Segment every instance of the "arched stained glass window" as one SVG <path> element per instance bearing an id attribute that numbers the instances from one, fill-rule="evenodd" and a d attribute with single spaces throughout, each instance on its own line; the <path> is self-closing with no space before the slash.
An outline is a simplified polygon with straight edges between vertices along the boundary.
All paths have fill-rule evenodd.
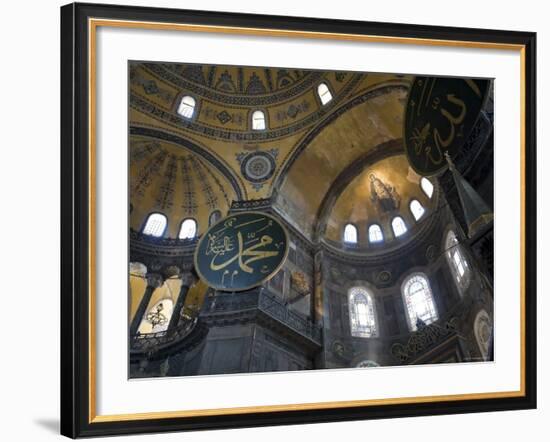
<path id="1" fill-rule="evenodd" d="M 383 242 L 384 238 L 383 239 L 383 234 L 381 228 L 378 224 L 372 224 L 369 228 L 368 232 L 369 240 L 370 243 L 376 243 Z"/>
<path id="2" fill-rule="evenodd" d="M 182 221 L 179 234 L 179 239 L 191 239 L 195 237 L 197 232 L 197 225 L 196 221 L 190 218 L 188 218 Z"/>
<path id="3" fill-rule="evenodd" d="M 461 294 L 468 286 L 470 279 L 470 269 L 463 253 L 462 248 L 454 232 L 450 230 L 447 235 L 446 240 L 445 247 L 448 263 L 451 269 L 454 279 Z"/>
<path id="4" fill-rule="evenodd" d="M 318 86 L 317 90 L 319 97 L 321 101 L 322 105 L 326 105 L 328 103 L 332 100 L 332 95 L 328 86 L 326 83 L 322 83 Z"/>
<path id="5" fill-rule="evenodd" d="M 431 181 L 425 177 L 422 177 L 420 181 L 420 185 L 423 191 L 426 195 L 430 200 L 433 194 L 434 187 Z"/>
<path id="6" fill-rule="evenodd" d="M 195 109 L 196 104 L 196 100 L 193 97 L 189 96 L 184 96 L 182 99 L 178 108 L 178 114 L 187 119 L 191 119 L 193 117 Z"/>
<path id="7" fill-rule="evenodd" d="M 264 112 L 260 110 L 257 110 L 253 112 L 252 117 L 252 129 L 255 130 L 265 130 L 266 128 L 265 116 Z"/>
<path id="8" fill-rule="evenodd" d="M 407 232 L 407 228 L 404 221 L 401 217 L 398 216 L 392 219 L 392 227 L 395 237 L 399 237 Z"/>
<path id="9" fill-rule="evenodd" d="M 410 209 L 413 216 L 417 221 L 422 217 L 425 212 L 425 210 L 421 203 L 418 200 L 414 199 L 410 202 Z"/>
<path id="10" fill-rule="evenodd" d="M 418 320 L 427 325 L 437 320 L 438 317 L 431 289 L 427 277 L 421 273 L 415 273 L 408 277 L 404 282 L 402 286 L 402 293 L 408 318 L 409 328 L 413 331 L 417 330 L 417 324 Z"/>
<path id="11" fill-rule="evenodd" d="M 371 360 L 364 360 L 356 364 L 356 368 L 364 368 L 377 367 L 381 366 L 376 362 Z"/>
<path id="12" fill-rule="evenodd" d="M 376 316 L 374 303 L 371 294 L 363 287 L 352 287 L 348 293 L 348 297 L 351 332 L 352 336 L 361 337 L 373 337 L 377 336 Z"/>
<path id="13" fill-rule="evenodd" d="M 357 244 L 358 240 L 358 235 L 357 228 L 352 224 L 346 224 L 344 230 L 344 242 L 350 244 Z"/>
<path id="14" fill-rule="evenodd" d="M 143 234 L 152 236 L 159 237 L 163 235 L 167 225 L 167 217 L 160 213 L 152 213 L 148 217 L 142 232 Z"/>
<path id="15" fill-rule="evenodd" d="M 222 215 L 220 210 L 215 210 L 210 214 L 209 219 L 209 226 L 211 226 L 218 222 L 221 219 Z"/>

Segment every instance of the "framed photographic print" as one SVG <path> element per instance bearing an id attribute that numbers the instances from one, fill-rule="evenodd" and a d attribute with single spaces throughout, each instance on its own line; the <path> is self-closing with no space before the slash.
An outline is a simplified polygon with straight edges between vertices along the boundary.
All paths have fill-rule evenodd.
<path id="1" fill-rule="evenodd" d="M 73 437 L 288 424 L 535 408 L 536 404 L 536 252 L 535 33 L 85 4 L 61 7 L 61 128 L 62 152 L 61 433 Z"/>

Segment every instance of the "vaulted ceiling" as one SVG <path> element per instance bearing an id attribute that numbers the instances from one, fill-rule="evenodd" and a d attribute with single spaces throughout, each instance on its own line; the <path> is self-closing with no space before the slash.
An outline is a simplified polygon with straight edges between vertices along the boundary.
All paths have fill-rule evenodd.
<path id="1" fill-rule="evenodd" d="M 298 70 L 294 69 L 150 63 L 133 62 L 130 67 L 130 141 L 131 227 L 139 231 L 148 213 L 161 211 L 169 217 L 168 237 L 176 237 L 181 219 L 192 217 L 198 221 L 200 235 L 208 226 L 208 215 L 217 208 L 224 216 L 233 200 L 257 199 L 275 196 L 278 206 L 305 235 L 315 236 L 321 217 L 332 224 L 348 216 L 359 217 L 358 211 L 336 201 L 337 195 L 330 195 L 331 186 L 341 185 L 350 173 L 354 176 L 375 163 L 404 152 L 401 144 L 404 106 L 411 77 L 386 74 L 368 74 Z M 197 103 L 192 119 L 185 119 L 177 113 L 179 103 L 185 94 L 194 97 Z M 268 128 L 257 131 L 251 129 L 251 115 L 256 110 L 264 111 Z M 328 84 L 332 100 L 323 106 L 316 89 L 322 83 Z"/>
<path id="2" fill-rule="evenodd" d="M 428 217 L 433 207 L 434 198 L 428 197 L 421 188 L 420 183 L 421 177 L 412 170 L 404 154 L 390 156 L 364 168 L 357 176 L 349 176 L 349 180 L 344 190 L 338 194 L 334 202 L 328 209 L 328 215 L 324 237 L 332 241 L 341 241 L 342 235 L 342 227 L 347 223 L 352 223 L 358 228 L 358 241 L 360 245 L 368 244 L 367 237 L 368 227 L 373 224 L 379 225 L 382 230 L 385 243 L 390 243 L 396 238 L 390 224 L 397 213 L 402 217 L 409 231 L 416 228 L 418 224 Z M 414 200 L 418 201 L 427 212 L 417 221 L 410 210 L 410 203 Z"/>

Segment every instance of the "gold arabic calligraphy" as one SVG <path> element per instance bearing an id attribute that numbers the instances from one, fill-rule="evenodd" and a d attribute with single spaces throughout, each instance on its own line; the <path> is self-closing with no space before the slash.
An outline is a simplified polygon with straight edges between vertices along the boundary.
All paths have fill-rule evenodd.
<path id="1" fill-rule="evenodd" d="M 225 269 L 222 275 L 222 285 L 225 278 L 230 272 L 226 268 L 236 262 L 241 271 L 251 274 L 255 269 L 250 265 L 254 262 L 273 257 L 284 251 L 284 242 L 274 243 L 273 237 L 268 234 L 262 232 L 273 225 L 273 221 L 265 217 L 258 218 L 234 226 L 236 219 L 234 217 L 227 220 L 221 229 L 208 234 L 208 242 L 206 248 L 206 255 L 212 256 L 209 267 L 212 271 L 217 272 Z M 262 273 L 269 272 L 268 266 L 264 265 L 257 269 Z M 233 279 L 240 272 L 235 269 L 231 275 L 231 285 L 233 285 Z M 249 226 L 245 231 L 243 227 L 252 225 L 256 223 L 259 227 L 251 231 Z M 265 249 L 273 244 L 275 249 Z"/>
<path id="2" fill-rule="evenodd" d="M 443 153 L 448 149 L 457 137 L 463 137 L 463 123 L 467 114 L 467 107 L 464 101 L 453 94 L 445 94 L 446 102 L 451 104 L 458 108 L 458 112 L 453 115 L 450 111 L 443 107 L 441 98 L 437 96 L 431 99 L 433 89 L 437 79 L 425 80 L 417 109 L 417 115 L 420 114 L 421 108 L 430 108 L 439 112 L 448 121 L 448 135 L 445 137 L 441 135 L 440 128 L 432 128 L 429 121 L 420 130 L 418 127 L 414 129 L 411 137 L 414 147 L 416 155 L 421 155 L 423 152 L 426 156 L 426 162 L 430 161 L 433 164 L 437 165 L 441 164 L 444 159 Z M 477 96 L 481 98 L 481 92 L 473 80 L 465 80 L 466 84 L 470 87 Z M 433 136 L 433 145 L 428 140 L 431 132 Z M 410 106 L 414 108 L 417 103 L 411 101 Z"/>

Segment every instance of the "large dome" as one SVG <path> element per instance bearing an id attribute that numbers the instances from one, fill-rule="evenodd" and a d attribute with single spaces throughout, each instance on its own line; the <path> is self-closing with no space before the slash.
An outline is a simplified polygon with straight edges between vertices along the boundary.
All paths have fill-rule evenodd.
<path id="1" fill-rule="evenodd" d="M 403 145 L 404 117 L 413 77 L 402 75 L 298 70 L 294 69 L 135 62 L 130 67 L 129 133 L 130 199 L 130 377 L 143 377 L 279 371 L 481 361 L 492 359 L 491 224 L 484 224 L 483 239 L 470 244 L 459 217 L 464 215 L 462 197 L 470 197 L 471 207 L 476 208 L 473 188 L 492 189 L 492 149 L 482 149 L 490 134 L 491 121 L 486 113 L 456 165 L 469 164 L 471 185 L 446 172 L 438 176 L 422 177 L 411 168 Z M 492 215 L 484 211 L 485 217 L 471 218 L 482 224 Z"/>
<path id="2" fill-rule="evenodd" d="M 131 228 L 140 230 L 149 214 L 159 212 L 168 216 L 168 227 L 164 233 L 165 237 L 176 238 L 182 220 L 191 218 L 197 221 L 199 235 L 209 226 L 211 213 L 218 210 L 224 216 L 233 201 L 271 198 L 276 194 L 282 210 L 292 201 L 308 200 L 302 207 L 304 214 L 297 222 L 305 235 L 310 236 L 314 233 L 323 197 L 331 182 L 348 166 L 384 143 L 398 142 L 401 136 L 403 107 L 410 76 L 315 71 L 291 69 L 135 62 L 130 65 L 130 147 L 132 203 Z M 261 131 L 252 129 L 253 113 L 262 112 L 265 126 Z M 191 118 L 185 118 L 179 111 L 184 97 L 192 102 Z"/>

